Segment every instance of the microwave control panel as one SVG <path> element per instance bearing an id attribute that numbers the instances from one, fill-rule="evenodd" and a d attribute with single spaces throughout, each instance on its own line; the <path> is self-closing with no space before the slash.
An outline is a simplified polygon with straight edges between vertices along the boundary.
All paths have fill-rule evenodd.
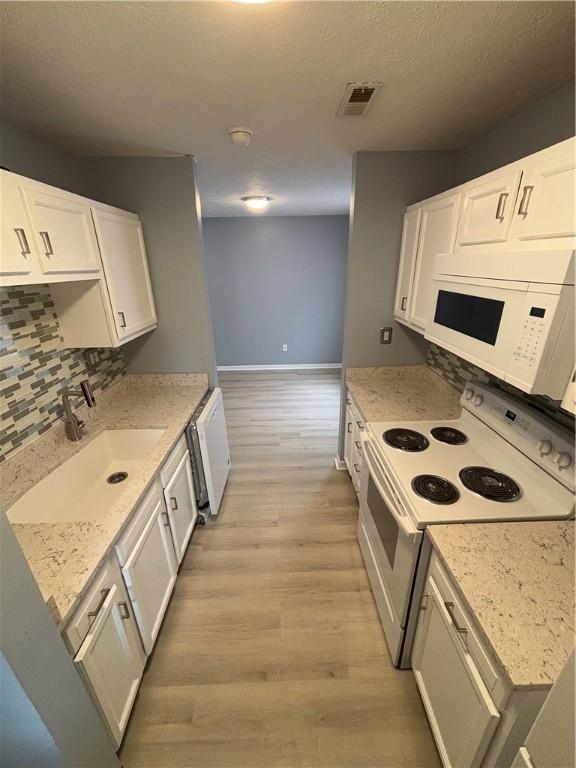
<path id="1" fill-rule="evenodd" d="M 544 349 L 549 321 L 548 316 L 553 314 L 553 308 L 542 306 L 531 306 L 521 325 L 520 334 L 517 345 L 513 352 L 513 362 L 523 368 L 531 369 L 538 364 L 541 356 Z"/>

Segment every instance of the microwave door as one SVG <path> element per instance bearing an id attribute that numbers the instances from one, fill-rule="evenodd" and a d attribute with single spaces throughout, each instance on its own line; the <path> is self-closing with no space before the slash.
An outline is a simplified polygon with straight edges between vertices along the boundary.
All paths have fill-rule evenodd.
<path id="1" fill-rule="evenodd" d="M 433 314 L 427 325 L 426 338 L 504 380 L 514 350 L 520 324 L 523 320 L 528 284 L 492 280 L 489 284 L 455 282 L 444 277 L 434 280 Z"/>

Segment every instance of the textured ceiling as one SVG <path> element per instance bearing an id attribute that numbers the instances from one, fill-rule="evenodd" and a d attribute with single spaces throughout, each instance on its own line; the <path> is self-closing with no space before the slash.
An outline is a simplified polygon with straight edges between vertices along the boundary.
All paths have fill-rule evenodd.
<path id="1" fill-rule="evenodd" d="M 348 209 L 352 153 L 358 150 L 457 148 L 476 138 L 513 112 L 573 78 L 574 4 L 563 2 L 275 2 L 264 5 L 243 5 L 225 2 L 0 2 L 3 113 L 10 119 L 80 155 L 195 154 L 198 159 L 202 205 L 206 215 L 243 215 L 242 195 L 257 193 L 273 196 L 270 214 L 337 213 Z M 367 118 L 338 119 L 334 117 L 347 81 L 380 80 L 384 85 Z M 227 128 L 244 124 L 254 129 L 254 140 L 248 151 L 230 146 Z"/>

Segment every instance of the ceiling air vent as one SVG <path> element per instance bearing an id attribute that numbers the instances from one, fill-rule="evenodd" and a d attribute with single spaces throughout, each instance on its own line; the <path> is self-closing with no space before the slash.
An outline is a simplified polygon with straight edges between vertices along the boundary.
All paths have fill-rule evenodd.
<path id="1" fill-rule="evenodd" d="M 368 112 L 378 93 L 382 86 L 382 82 L 367 82 L 363 83 L 348 83 L 343 97 L 337 112 L 337 116 L 341 117 L 348 116 L 365 116 Z"/>

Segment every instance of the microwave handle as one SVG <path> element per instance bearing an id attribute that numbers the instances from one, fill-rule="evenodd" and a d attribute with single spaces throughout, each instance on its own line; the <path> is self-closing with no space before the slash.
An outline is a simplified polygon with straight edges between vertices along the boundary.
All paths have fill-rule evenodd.
<path id="1" fill-rule="evenodd" d="M 395 520 L 407 536 L 413 536 L 419 532 L 407 516 L 399 514 L 396 505 L 379 481 L 372 462 L 370 458 L 370 448 L 366 445 L 367 449 L 364 452 L 364 460 L 366 463 L 368 471 L 378 491 L 387 504 Z M 362 435 L 362 442 L 367 443 L 368 439 Z"/>

